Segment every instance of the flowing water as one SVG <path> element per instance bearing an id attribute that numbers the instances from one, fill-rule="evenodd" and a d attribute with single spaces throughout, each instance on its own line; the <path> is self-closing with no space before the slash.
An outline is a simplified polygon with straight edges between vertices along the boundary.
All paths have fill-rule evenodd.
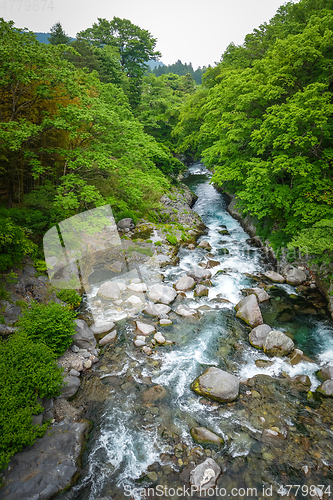
<path id="1" fill-rule="evenodd" d="M 243 297 L 241 289 L 257 285 L 254 276 L 264 272 L 271 266 L 262 251 L 247 244 L 248 235 L 226 210 L 228 202 L 209 182 L 211 174 L 199 163 L 190 167 L 185 183 L 199 196 L 194 208 L 208 228 L 201 238 L 210 242 L 214 256 L 222 264 L 212 269 L 213 277 L 208 297 L 195 298 L 192 291 L 187 293 L 186 304 L 201 311 L 200 319 L 185 320 L 171 312 L 172 325 L 158 328 L 174 345 L 159 347 L 151 358 L 133 346 L 134 325 L 124 320 L 118 324 L 118 341 L 114 348 L 108 349 L 85 385 L 91 392 L 86 415 L 95 422 L 83 459 L 83 474 L 75 487 L 62 496 L 67 499 L 94 500 L 100 497 L 125 498 L 140 498 L 139 488 L 164 488 L 173 488 L 187 486 L 190 468 L 212 456 L 222 470 L 218 485 L 228 497 L 233 488 L 243 488 L 233 497 L 272 498 L 329 498 L 329 492 L 333 497 L 333 398 L 322 398 L 313 393 L 320 382 L 314 372 L 333 358 L 333 325 L 322 300 L 314 305 L 292 286 L 279 283 L 268 290 L 271 300 L 261 305 L 264 322 L 292 336 L 296 345 L 311 359 L 294 366 L 280 358 L 263 368 L 256 367 L 256 360 L 272 361 L 263 352 L 252 347 L 248 341 L 249 327 L 235 317 L 234 305 Z M 234 403 L 220 404 L 207 401 L 190 390 L 190 383 L 209 366 L 216 366 L 240 377 L 241 382 L 239 398 Z M 192 251 L 184 247 L 179 252 L 180 263 L 163 270 L 165 284 L 171 285 L 189 269 L 205 259 L 207 250 L 197 248 Z M 225 445 L 219 449 L 199 447 L 190 436 L 190 428 L 199 426 L 206 427 L 224 439 Z M 167 391 L 165 397 L 158 401 L 144 399 L 143 394 L 157 383 Z M 262 429 L 273 428 L 278 430 L 279 438 L 272 442 L 262 439 Z M 311 386 L 305 385 L 294 377 L 305 374 L 309 376 Z M 157 498 L 180 498 L 172 490 Z M 299 491 L 285 489 L 286 484 L 300 485 Z M 230 254 L 218 255 L 220 248 L 227 248 Z M 230 235 L 220 234 L 223 224 Z M 249 495 L 246 488 L 255 488 Z"/>

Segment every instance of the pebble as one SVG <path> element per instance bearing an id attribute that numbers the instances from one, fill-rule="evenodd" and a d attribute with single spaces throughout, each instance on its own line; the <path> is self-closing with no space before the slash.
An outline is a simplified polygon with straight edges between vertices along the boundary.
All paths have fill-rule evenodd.
<path id="1" fill-rule="evenodd" d="M 172 321 L 168 319 L 161 319 L 159 322 L 160 325 L 162 326 L 171 325 L 172 323 Z"/>
<path id="2" fill-rule="evenodd" d="M 71 346 L 71 348 L 72 352 L 77 353 L 78 353 L 80 349 L 79 348 L 79 347 L 74 344 Z"/>
<path id="3" fill-rule="evenodd" d="M 73 360 L 71 364 L 71 368 L 79 372 L 81 372 L 83 369 L 83 365 L 82 361 L 78 360 Z"/>
<path id="4" fill-rule="evenodd" d="M 145 340 L 137 339 L 134 340 L 134 345 L 137 347 L 141 347 L 145 345 Z"/>
<path id="5" fill-rule="evenodd" d="M 69 375 L 72 376 L 78 377 L 80 376 L 80 372 L 74 369 L 72 369 L 69 371 Z"/>
<path id="6" fill-rule="evenodd" d="M 154 336 L 155 341 L 160 344 L 164 344 L 166 341 L 165 337 L 160 333 L 162 332 L 157 332 Z"/>
<path id="7" fill-rule="evenodd" d="M 142 349 L 143 352 L 148 356 L 149 356 L 153 353 L 152 349 L 147 346 L 143 346 Z"/>
<path id="8" fill-rule="evenodd" d="M 97 363 L 99 360 L 99 358 L 97 356 L 93 355 L 88 358 L 91 360 L 93 364 Z"/>
<path id="9" fill-rule="evenodd" d="M 91 359 L 87 359 L 83 364 L 83 366 L 86 370 L 87 369 L 91 368 L 92 364 L 92 360 Z"/>

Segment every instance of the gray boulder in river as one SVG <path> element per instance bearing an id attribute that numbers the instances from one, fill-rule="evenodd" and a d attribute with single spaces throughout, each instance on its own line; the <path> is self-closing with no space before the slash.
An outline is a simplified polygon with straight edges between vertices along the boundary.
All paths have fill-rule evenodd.
<path id="1" fill-rule="evenodd" d="M 317 388 L 317 392 L 318 392 L 326 396 L 333 396 L 333 379 L 329 379 L 327 380 Z"/>
<path id="2" fill-rule="evenodd" d="M 244 321 L 248 324 L 253 328 L 259 325 L 263 324 L 263 320 L 256 296 L 253 293 L 240 301 L 235 307 L 236 311 L 237 311 L 236 316 Z"/>
<path id="3" fill-rule="evenodd" d="M 301 270 L 289 265 L 284 268 L 284 275 L 288 284 L 295 285 L 299 285 L 303 283 L 303 282 L 307 280 L 307 276 L 305 272 Z"/>
<path id="4" fill-rule="evenodd" d="M 193 288 L 195 284 L 195 280 L 192 278 L 188 276 L 183 276 L 174 284 L 174 288 L 178 291 L 187 291 Z"/>
<path id="5" fill-rule="evenodd" d="M 200 268 L 193 268 L 188 271 L 187 276 L 191 277 L 192 278 L 198 283 L 206 279 L 208 279 L 211 277 L 211 273 L 209 270 Z"/>
<path id="6" fill-rule="evenodd" d="M 208 458 L 192 470 L 190 476 L 190 484 L 193 485 L 198 494 L 205 493 L 205 491 L 215 486 L 218 477 L 221 473 L 221 469 L 215 461 L 211 458 Z"/>
<path id="7" fill-rule="evenodd" d="M 250 342 L 252 346 L 262 349 L 265 340 L 268 335 L 272 330 L 272 329 L 269 325 L 265 324 L 261 324 L 253 329 L 250 333 L 249 336 L 249 342 Z"/>
<path id="8" fill-rule="evenodd" d="M 196 378 L 191 385 L 191 389 L 198 394 L 219 402 L 230 402 L 236 399 L 239 393 L 239 379 L 235 376 L 215 367 L 210 367 L 205 370 L 203 374 Z"/>
<path id="9" fill-rule="evenodd" d="M 263 345 L 264 351 L 267 355 L 281 357 L 286 355 L 290 353 L 294 348 L 294 342 L 287 336 L 283 332 L 272 330 L 267 336 L 265 340 Z"/>
<path id="10" fill-rule="evenodd" d="M 151 287 L 151 288 L 148 293 L 148 296 L 151 301 L 156 302 L 160 302 L 164 304 L 168 304 L 172 302 L 176 297 L 177 296 L 177 292 L 171 287 L 164 285 L 160 284 L 156 284 Z"/>
<path id="11" fill-rule="evenodd" d="M 80 348 L 89 350 L 94 349 L 96 345 L 96 341 L 95 337 L 93 333 L 84 320 L 77 319 L 75 320 L 76 326 L 75 328 L 76 332 L 72 337 L 76 345 Z"/>

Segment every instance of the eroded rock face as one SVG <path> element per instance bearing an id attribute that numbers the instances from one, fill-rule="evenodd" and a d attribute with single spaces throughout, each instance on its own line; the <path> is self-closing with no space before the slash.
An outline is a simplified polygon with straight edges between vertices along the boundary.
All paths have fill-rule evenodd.
<path id="1" fill-rule="evenodd" d="M 200 268 L 193 268 L 188 271 L 187 276 L 191 277 L 192 278 L 198 283 L 206 279 L 209 279 L 211 276 L 211 272 L 208 270 Z"/>
<path id="2" fill-rule="evenodd" d="M 200 495 L 200 492 L 204 494 L 206 490 L 215 486 L 217 479 L 221 473 L 221 469 L 215 461 L 211 458 L 208 458 L 192 470 L 190 476 L 190 484 L 194 486 L 197 490 L 198 495 Z"/>
<path id="3" fill-rule="evenodd" d="M 10 463 L 10 467 L 5 474 L 5 485 L 1 492 L 2 496 L 8 500 L 31 499 L 48 499 L 71 484 L 72 479 L 77 470 L 76 462 L 81 452 L 83 437 L 89 426 L 87 422 L 78 422 L 70 423 L 63 421 L 52 425 L 42 438 L 37 439 L 33 445 L 15 454 Z"/>
<path id="4" fill-rule="evenodd" d="M 177 295 L 176 291 L 172 288 L 168 286 L 159 284 L 154 284 L 151 288 L 148 293 L 148 296 L 151 301 L 156 302 L 160 302 L 164 304 L 168 304 L 172 302 L 176 297 Z"/>
<path id="5" fill-rule="evenodd" d="M 237 311 L 236 316 L 244 321 L 248 324 L 253 328 L 259 325 L 263 324 L 263 320 L 256 296 L 251 294 L 240 301 L 235 307 L 236 311 Z"/>
<path id="6" fill-rule="evenodd" d="M 285 282 L 285 278 L 280 274 L 273 271 L 267 271 L 264 275 L 271 280 L 275 282 L 283 283 Z"/>
<path id="7" fill-rule="evenodd" d="M 188 276 L 184 276 L 178 280 L 174 285 L 174 288 L 178 291 L 187 291 L 193 288 L 195 284 L 195 280 L 192 278 Z"/>
<path id="8" fill-rule="evenodd" d="M 77 319 L 75 321 L 76 325 L 75 329 L 77 333 L 72 336 L 73 340 L 77 346 L 83 349 L 88 349 L 90 350 L 95 348 L 96 344 L 96 340 L 93 333 L 84 320 Z"/>
<path id="9" fill-rule="evenodd" d="M 294 342 L 287 336 L 283 332 L 272 330 L 267 336 L 265 340 L 263 345 L 264 351 L 267 355 L 281 357 L 286 355 L 290 353 L 294 348 Z"/>
<path id="10" fill-rule="evenodd" d="M 307 276 L 305 272 L 292 266 L 286 266 L 284 270 L 284 275 L 286 279 L 287 283 L 291 284 L 292 285 L 299 285 L 303 283 L 303 282 L 307 280 Z"/>
<path id="11" fill-rule="evenodd" d="M 213 445 L 222 446 L 224 443 L 223 439 L 221 438 L 217 435 L 206 428 L 204 427 L 194 427 L 196 428 L 191 428 L 190 432 L 193 439 L 198 443 L 202 445 L 213 444 Z"/>
<path id="12" fill-rule="evenodd" d="M 268 335 L 272 330 L 270 326 L 266 324 L 263 324 L 258 326 L 251 331 L 249 335 L 249 341 L 254 347 L 262 349 L 265 340 Z"/>
<path id="13" fill-rule="evenodd" d="M 215 367 L 208 367 L 191 385 L 191 389 L 198 394 L 217 401 L 220 402 L 229 402 L 233 401 L 238 397 L 239 391 L 239 379 L 235 376 Z"/>

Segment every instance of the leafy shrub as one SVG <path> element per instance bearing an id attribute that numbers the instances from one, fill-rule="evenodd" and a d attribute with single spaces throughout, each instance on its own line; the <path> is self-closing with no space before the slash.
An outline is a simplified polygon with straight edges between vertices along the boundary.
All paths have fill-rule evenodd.
<path id="1" fill-rule="evenodd" d="M 82 299 L 78 292 L 75 290 L 67 289 L 63 289 L 56 292 L 57 297 L 61 300 L 67 303 L 73 308 L 77 308 L 80 304 Z"/>
<path id="2" fill-rule="evenodd" d="M 37 402 L 37 398 L 51 397 L 59 395 L 63 377 L 62 370 L 56 366 L 54 353 L 46 346 L 42 344 L 37 344 L 26 338 L 24 334 L 16 333 L 6 341 L 0 340 L 0 433 L 1 437 L 0 444 L 0 468 L 5 467 L 12 455 L 26 445 L 31 445 L 37 437 L 42 436 L 49 423 L 45 422 L 41 427 L 32 425 L 32 416 L 41 413 L 42 409 L 41 405 Z"/>
<path id="3" fill-rule="evenodd" d="M 60 356 L 66 351 L 73 341 L 71 336 L 76 333 L 74 321 L 75 315 L 74 311 L 68 307 L 63 306 L 54 302 L 46 304 L 32 303 L 32 307 L 19 319 L 19 330 L 25 334 L 28 338 L 37 343 L 42 343 L 48 346 L 54 352 L 56 356 Z"/>
<path id="4" fill-rule="evenodd" d="M 161 246 L 162 244 L 162 242 L 161 241 L 157 241 L 153 244 L 155 244 L 155 246 Z"/>
<path id="5" fill-rule="evenodd" d="M 176 236 L 170 234 L 169 233 L 166 237 L 167 240 L 170 244 L 175 245 L 177 244 L 177 240 Z"/>
<path id="6" fill-rule="evenodd" d="M 115 219 L 117 223 L 121 220 L 125 218 L 132 218 L 135 225 L 137 222 L 139 217 L 137 212 L 130 210 L 126 210 L 115 214 Z"/>
<path id="7" fill-rule="evenodd" d="M 27 237 L 27 230 L 25 230 L 14 223 L 11 218 L 0 218 L 0 271 L 3 271 L 16 264 L 22 259 L 24 255 L 31 253 L 36 250 L 37 246 Z"/>
<path id="8" fill-rule="evenodd" d="M 34 262 L 34 266 L 39 273 L 43 273 L 47 271 L 47 266 L 45 261 L 43 260 L 35 260 Z"/>

